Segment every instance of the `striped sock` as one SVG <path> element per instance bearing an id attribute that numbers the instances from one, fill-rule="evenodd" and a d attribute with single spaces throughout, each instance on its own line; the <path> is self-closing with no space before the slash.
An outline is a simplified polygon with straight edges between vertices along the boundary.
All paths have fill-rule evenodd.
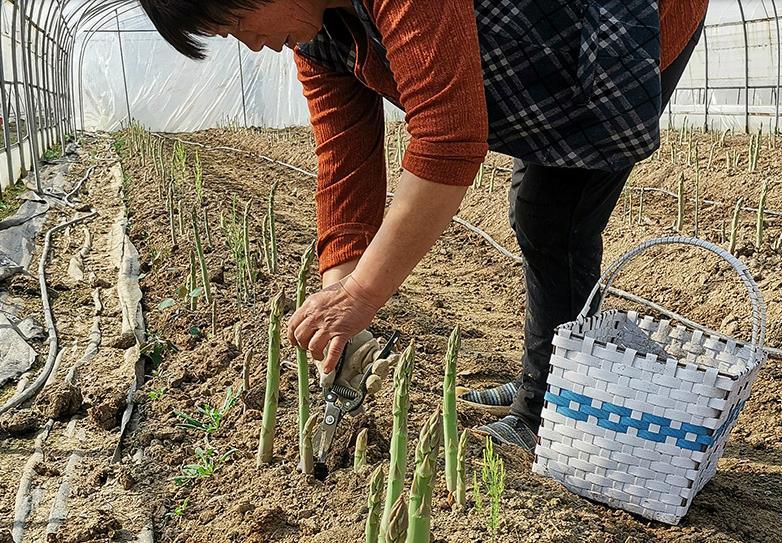
<path id="1" fill-rule="evenodd" d="M 513 415 L 509 415 L 497 421 L 480 427 L 476 431 L 490 436 L 495 443 L 515 445 L 529 451 L 533 451 L 536 445 L 536 435 L 528 425 L 519 417 Z"/>
<path id="2" fill-rule="evenodd" d="M 482 390 L 473 390 L 459 397 L 460 399 L 477 404 L 492 406 L 511 406 L 520 385 L 519 381 L 504 384 L 490 389 Z"/>

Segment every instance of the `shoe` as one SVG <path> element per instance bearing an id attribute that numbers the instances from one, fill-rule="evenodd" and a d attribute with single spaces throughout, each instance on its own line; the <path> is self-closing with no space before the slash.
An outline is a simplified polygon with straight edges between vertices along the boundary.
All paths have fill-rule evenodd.
<path id="1" fill-rule="evenodd" d="M 537 443 L 537 438 L 534 431 L 525 423 L 523 419 L 514 415 L 509 415 L 497 421 L 480 427 L 476 429 L 477 433 L 489 436 L 495 443 L 516 445 L 530 452 L 533 452 Z"/>
<path id="2" fill-rule="evenodd" d="M 465 403 L 471 406 L 488 412 L 497 416 L 503 416 L 508 415 L 515 396 L 520 386 L 520 381 L 507 383 L 493 388 L 482 390 L 473 390 L 463 387 L 456 387 L 456 392 L 457 400 Z"/>

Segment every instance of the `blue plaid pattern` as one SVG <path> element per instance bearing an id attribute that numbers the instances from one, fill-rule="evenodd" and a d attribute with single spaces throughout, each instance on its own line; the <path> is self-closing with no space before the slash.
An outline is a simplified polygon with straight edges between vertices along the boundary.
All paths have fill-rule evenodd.
<path id="1" fill-rule="evenodd" d="M 673 428 L 674 420 L 647 413 L 639 413 L 633 418 L 633 410 L 605 401 L 598 407 L 594 406 L 596 399 L 564 389 L 560 389 L 559 395 L 549 391 L 545 392 L 545 400 L 556 407 L 556 412 L 571 419 L 587 422 L 591 416 L 597 426 L 620 433 L 628 433 L 630 428 L 635 428 L 637 437 L 660 443 L 665 442 L 668 437 L 676 438 L 676 446 L 695 451 L 704 451 L 721 437 L 737 418 L 744 404 L 744 401 L 737 403 L 730 412 L 724 423 L 716 431 L 703 426 L 680 422 L 680 428 Z M 694 439 L 687 439 L 688 434 L 695 435 Z"/>
<path id="2" fill-rule="evenodd" d="M 623 169 L 650 155 L 659 144 L 659 117 L 661 112 L 659 16 L 657 0 L 587 0 L 583 2 L 568 0 L 474 0 L 489 120 L 489 147 L 527 162 L 551 166 L 612 170 Z M 356 59 L 351 37 L 339 15 L 332 14 L 324 22 L 324 27 L 312 42 L 298 46 L 301 54 L 339 73 L 354 73 Z M 352 0 L 359 19 L 380 57 L 388 64 L 380 34 L 360 0 Z"/>

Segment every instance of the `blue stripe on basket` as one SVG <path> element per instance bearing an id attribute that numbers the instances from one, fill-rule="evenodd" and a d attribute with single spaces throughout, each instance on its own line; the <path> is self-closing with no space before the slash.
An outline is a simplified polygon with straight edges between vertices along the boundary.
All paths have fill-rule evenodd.
<path id="1" fill-rule="evenodd" d="M 635 428 L 637 437 L 655 442 L 665 442 L 668 437 L 676 438 L 676 445 L 687 450 L 702 451 L 721 437 L 737 418 L 745 402 L 741 401 L 733 407 L 723 424 L 715 432 L 704 426 L 682 423 L 680 429 L 672 428 L 674 420 L 649 413 L 641 412 L 639 418 L 632 418 L 633 410 L 605 401 L 598 407 L 594 407 L 595 399 L 561 388 L 559 394 L 555 394 L 550 391 L 545 392 L 545 400 L 550 403 L 556 405 L 556 412 L 567 417 L 580 421 L 588 421 L 591 416 L 597 426 L 621 433 L 627 433 L 630 428 Z M 688 434 L 696 436 L 694 440 L 685 439 Z M 659 427 L 654 431 L 650 429 L 650 424 Z M 572 403 L 578 404 L 577 409 Z"/>

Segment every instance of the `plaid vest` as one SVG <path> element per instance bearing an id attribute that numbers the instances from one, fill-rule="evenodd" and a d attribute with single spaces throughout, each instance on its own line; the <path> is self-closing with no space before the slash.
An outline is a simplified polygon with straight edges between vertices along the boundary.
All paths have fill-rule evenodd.
<path id="1" fill-rule="evenodd" d="M 659 12 L 657 0 L 475 0 L 475 11 L 489 121 L 489 149 L 537 164 L 552 166 L 610 170 L 623 169 L 649 156 L 659 144 L 659 117 L 661 113 Z M 327 9 L 323 28 L 313 41 L 299 46 L 300 53 L 329 69 L 342 73 L 354 73 L 356 60 L 353 40 L 342 17 L 349 16 Z M 377 52 L 388 65 L 380 34 L 361 0 L 352 0 L 358 18 Z"/>

